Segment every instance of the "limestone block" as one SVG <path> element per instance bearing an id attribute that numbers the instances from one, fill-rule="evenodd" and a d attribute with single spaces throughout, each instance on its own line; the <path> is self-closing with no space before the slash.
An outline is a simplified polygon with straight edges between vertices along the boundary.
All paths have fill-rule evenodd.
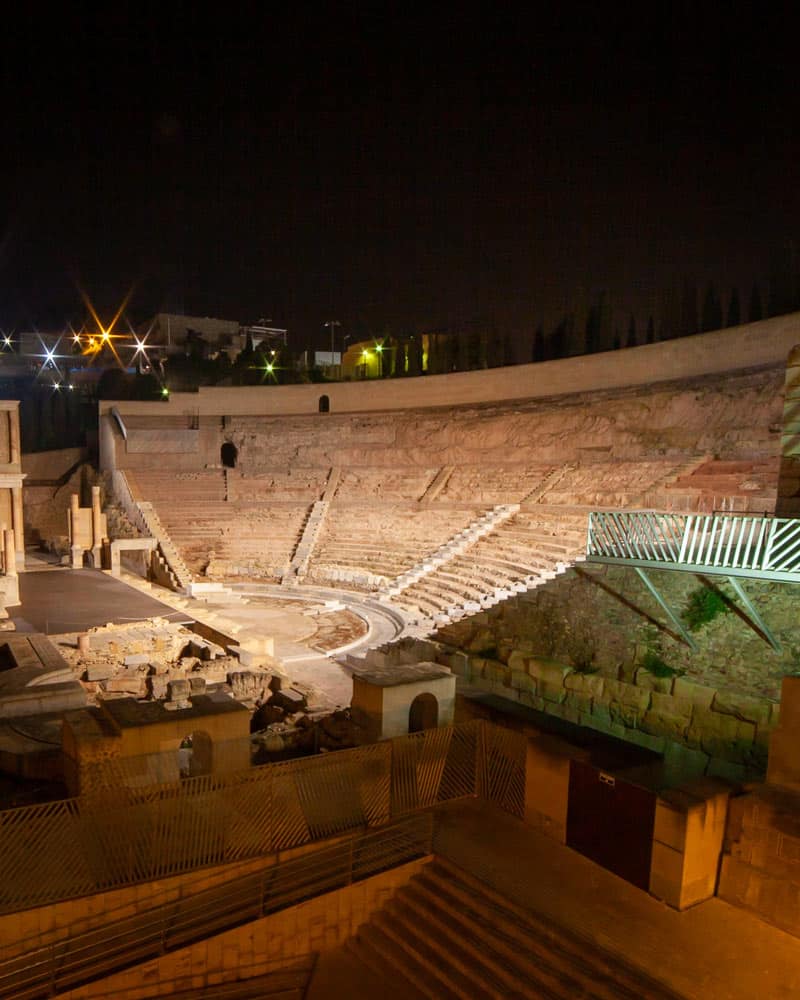
<path id="1" fill-rule="evenodd" d="M 754 723 L 742 721 L 734 716 L 721 714 L 707 709 L 695 707 L 686 740 L 690 746 L 699 747 L 712 756 L 735 762 L 742 762 L 751 756 L 756 727 Z"/>
<path id="2" fill-rule="evenodd" d="M 680 787 L 661 794 L 656 803 L 650 885 L 650 892 L 676 908 L 682 909 L 715 895 L 717 873 L 725 829 L 729 789 L 725 784 L 704 777 Z"/>
<path id="3" fill-rule="evenodd" d="M 659 677 L 652 673 L 644 667 L 639 667 L 636 671 L 634 676 L 636 685 L 652 691 L 656 691 L 665 694 L 669 694 L 672 690 L 675 678 L 671 676 L 669 677 Z"/>
<path id="4" fill-rule="evenodd" d="M 743 720 L 750 721 L 763 725 L 769 721 L 771 714 L 771 702 L 767 700 L 739 694 L 731 691 L 721 690 L 716 693 L 713 703 L 713 711 L 736 716 Z"/>
<path id="5" fill-rule="evenodd" d="M 515 671 L 527 673 L 528 669 L 529 654 L 523 652 L 515 648 L 510 654 L 507 661 L 509 668 Z"/>
<path id="6" fill-rule="evenodd" d="M 579 672 L 573 672 L 564 678 L 564 686 L 569 690 L 593 698 L 598 698 L 603 696 L 605 678 L 600 674 L 591 674 Z"/>
<path id="7" fill-rule="evenodd" d="M 516 690 L 525 691 L 536 693 L 536 681 L 527 672 L 511 669 L 511 687 Z"/>
<path id="8" fill-rule="evenodd" d="M 715 689 L 681 677 L 676 677 L 674 681 L 672 694 L 676 697 L 688 699 L 692 704 L 706 709 L 711 708 L 714 698 L 717 693 Z"/>
<path id="9" fill-rule="evenodd" d="M 590 714 L 594 700 L 590 697 L 575 691 L 568 691 L 563 705 L 567 708 L 572 709 L 580 713 Z"/>
<path id="10" fill-rule="evenodd" d="M 651 697 L 650 710 L 661 714 L 678 716 L 685 718 L 687 722 L 691 718 L 694 707 L 690 699 L 672 696 L 655 691 L 653 691 Z"/>
<path id="11" fill-rule="evenodd" d="M 573 672 L 572 668 L 553 661 L 538 659 L 531 659 L 529 666 L 530 674 L 537 680 L 537 693 L 547 701 L 559 703 L 564 701 L 566 697 L 565 679 Z"/>
<path id="12" fill-rule="evenodd" d="M 169 697 L 172 701 L 187 701 L 191 694 L 191 688 L 188 680 L 180 679 L 174 679 L 167 682 L 167 689 Z"/>
<path id="13" fill-rule="evenodd" d="M 95 682 L 104 680 L 110 677 L 113 672 L 112 666 L 106 663 L 93 663 L 86 666 L 84 678 L 86 681 Z"/>
<path id="14" fill-rule="evenodd" d="M 651 735 L 663 737 L 678 742 L 684 739 L 689 725 L 689 720 L 686 716 L 654 711 L 648 711 L 640 720 L 639 724 L 642 731 Z"/>
<path id="15" fill-rule="evenodd" d="M 568 802 L 570 760 L 575 759 L 588 759 L 588 753 L 552 736 L 540 735 L 529 740 L 527 749 L 526 764 L 525 808 L 524 817 L 525 822 L 561 843 L 566 843 L 566 826 Z"/>

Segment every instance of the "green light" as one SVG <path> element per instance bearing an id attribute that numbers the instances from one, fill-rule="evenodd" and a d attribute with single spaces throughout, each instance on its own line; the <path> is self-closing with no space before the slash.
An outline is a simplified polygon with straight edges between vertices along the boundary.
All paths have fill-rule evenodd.
<path id="1" fill-rule="evenodd" d="M 269 374 L 273 372 L 273 364 L 269 363 L 266 366 L 266 370 Z"/>
<path id="2" fill-rule="evenodd" d="M 169 391 L 167 387 L 166 386 L 162 388 L 161 393 L 162 397 L 166 397 L 169 395 Z"/>
<path id="3" fill-rule="evenodd" d="M 383 346 L 381 345 L 377 345 L 375 349 L 377 353 L 381 353 L 383 349 Z"/>

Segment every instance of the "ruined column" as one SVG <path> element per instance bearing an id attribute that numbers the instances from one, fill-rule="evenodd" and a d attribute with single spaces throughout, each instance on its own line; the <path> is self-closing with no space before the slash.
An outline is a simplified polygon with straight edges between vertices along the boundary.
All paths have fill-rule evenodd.
<path id="1" fill-rule="evenodd" d="M 16 551 L 18 555 L 18 563 L 24 566 L 24 533 L 23 516 L 22 485 L 12 487 L 12 527 L 16 541 Z"/>
<path id="2" fill-rule="evenodd" d="M 71 569 L 78 569 L 82 567 L 83 561 L 83 552 L 79 542 L 79 530 L 78 526 L 79 514 L 79 498 L 77 494 L 73 493 L 70 499 L 70 509 L 68 517 L 69 527 Z"/>
<path id="3" fill-rule="evenodd" d="M 19 465 L 21 460 L 20 449 L 20 426 L 19 411 L 16 406 L 9 411 L 9 445 L 10 463 L 13 465 Z"/>
<path id="4" fill-rule="evenodd" d="M 13 529 L 6 528 L 3 534 L 3 543 L 5 570 L 6 575 L 17 576 L 17 572 L 15 542 L 15 534 Z"/>
<path id="5" fill-rule="evenodd" d="M 102 527 L 100 497 L 100 486 L 92 486 L 92 550 L 93 564 L 95 568 L 99 569 L 102 564 L 101 560 L 102 548 Z"/>

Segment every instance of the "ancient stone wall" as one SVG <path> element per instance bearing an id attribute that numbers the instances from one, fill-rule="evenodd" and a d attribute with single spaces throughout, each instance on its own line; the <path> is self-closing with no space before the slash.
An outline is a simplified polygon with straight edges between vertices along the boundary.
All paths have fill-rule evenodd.
<path id="1" fill-rule="evenodd" d="M 781 678 L 800 669 L 800 629 L 796 617 L 796 587 L 745 580 L 744 585 L 769 627 L 782 639 L 783 651 L 778 655 L 743 617 L 742 612 L 723 585 L 722 592 L 731 605 L 691 633 L 699 649 L 695 652 L 682 642 L 659 606 L 631 570 L 599 568 L 572 570 L 556 581 L 439 631 L 436 638 L 452 648 L 440 658 L 471 685 L 571 722 L 614 735 L 665 754 L 667 767 L 678 773 L 715 775 L 741 780 L 764 776 L 769 737 L 778 722 Z M 706 590 L 697 576 L 659 571 L 652 576 L 675 610 L 684 614 L 692 593 Z"/>

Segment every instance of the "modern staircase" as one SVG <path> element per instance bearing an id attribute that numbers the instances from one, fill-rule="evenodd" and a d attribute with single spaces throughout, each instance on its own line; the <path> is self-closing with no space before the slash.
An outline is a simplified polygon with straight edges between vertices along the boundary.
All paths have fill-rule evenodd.
<path id="1" fill-rule="evenodd" d="M 438 856 L 404 887 L 356 933 L 346 946 L 351 953 L 386 981 L 407 980 L 409 997 L 423 996 L 435 1000 L 487 1000 L 491 998 L 531 998 L 553 1000 L 676 1000 L 678 995 L 620 957 L 607 952 L 594 943 L 514 903 L 478 879 Z"/>

